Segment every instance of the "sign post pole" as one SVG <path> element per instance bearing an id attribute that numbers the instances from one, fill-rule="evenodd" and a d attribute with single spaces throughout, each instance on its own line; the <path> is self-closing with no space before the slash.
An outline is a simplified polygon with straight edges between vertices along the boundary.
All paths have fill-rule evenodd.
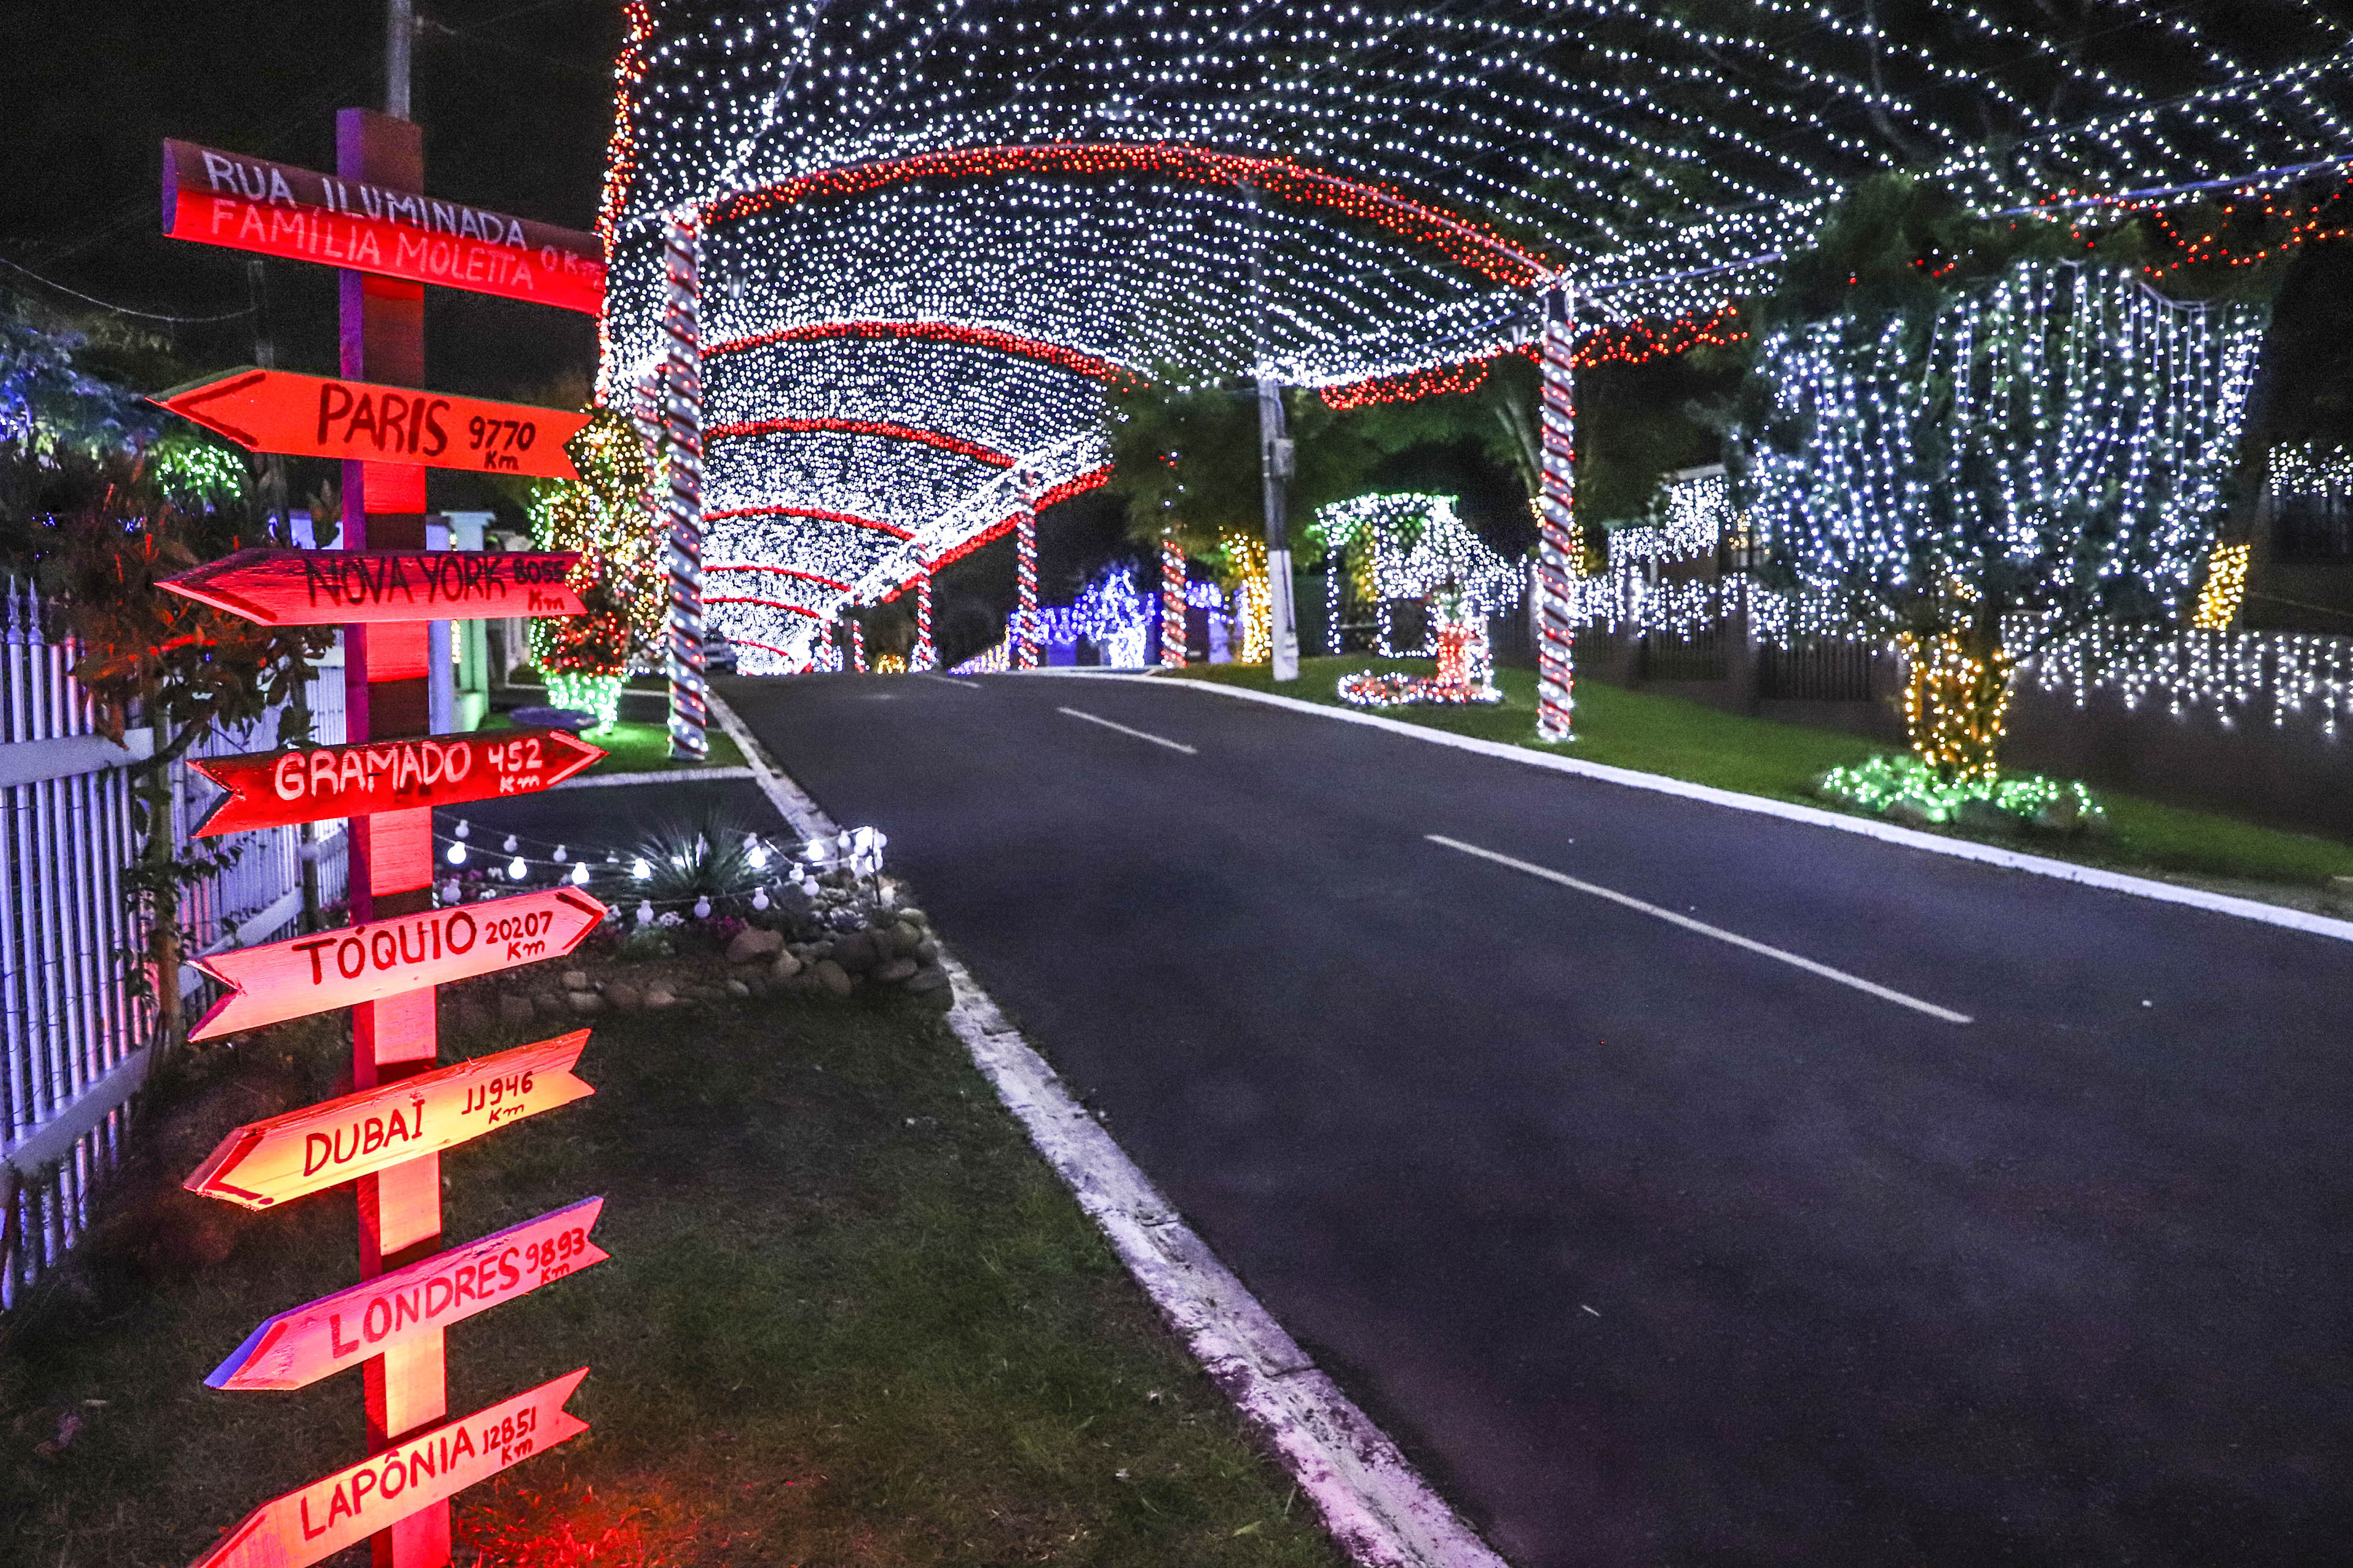
<path id="1" fill-rule="evenodd" d="M 347 626 L 344 634 L 348 740 L 371 742 L 427 734 L 430 725 L 425 622 Z M 341 369 L 343 378 L 418 389 L 424 386 L 423 284 L 344 269 L 339 273 Z M 351 819 L 350 876 L 353 919 L 361 923 L 420 912 L 429 906 L 432 863 L 430 809 L 425 806 Z M 358 1187 L 360 1274 L 366 1280 L 438 1249 L 442 1232 L 439 1155 L 432 1153 L 360 1180 Z M 447 1416 L 443 1335 L 431 1331 L 368 1362 L 364 1373 L 369 1453 L 379 1453 Z M 363 1090 L 432 1069 L 438 1056 L 436 992 L 429 986 L 353 1008 L 353 1083 Z M 425 548 L 425 469 L 362 460 L 344 462 L 343 546 L 347 550 Z M 406 194 L 424 191 L 422 131 L 415 122 L 366 110 L 348 108 L 337 116 L 337 176 Z M 450 1557 L 449 1510 L 445 1500 L 411 1513 L 372 1538 L 376 1568 L 440 1568 Z"/>

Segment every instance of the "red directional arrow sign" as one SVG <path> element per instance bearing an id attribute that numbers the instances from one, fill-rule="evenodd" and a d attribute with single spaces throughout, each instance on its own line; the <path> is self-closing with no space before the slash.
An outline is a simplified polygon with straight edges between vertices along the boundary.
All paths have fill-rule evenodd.
<path id="1" fill-rule="evenodd" d="M 259 624 L 278 626 L 401 622 L 582 615 L 586 607 L 565 578 L 579 558 L 571 553 L 540 552 L 292 550 L 250 548 L 159 582 L 160 586 Z"/>
<path id="2" fill-rule="evenodd" d="M 259 1210 L 469 1141 L 512 1121 L 553 1109 L 595 1092 L 571 1071 L 590 1033 L 585 1029 L 402 1079 L 241 1127 L 228 1135 L 183 1184 L 187 1190 Z"/>
<path id="3" fill-rule="evenodd" d="M 580 478 L 564 446 L 589 419 L 585 414 L 247 367 L 157 394 L 153 401 L 252 451 L 574 480 Z"/>
<path id="4" fill-rule="evenodd" d="M 422 1260 L 268 1320 L 205 1381 L 214 1389 L 254 1391 L 298 1389 L 608 1258 L 589 1238 L 604 1201 L 596 1196 Z"/>
<path id="5" fill-rule="evenodd" d="M 549 789 L 607 755 L 605 751 L 562 730 L 529 729 L 382 742 L 192 760 L 193 765 L 227 791 L 194 831 L 204 837 L 430 805 L 449 805 Z"/>
<path id="6" fill-rule="evenodd" d="M 607 906 L 585 892 L 568 888 L 457 906 L 193 960 L 194 966 L 232 988 L 198 1023 L 189 1038 L 201 1040 L 568 954 L 607 915 Z"/>
<path id="7" fill-rule="evenodd" d="M 506 1401 L 405 1440 L 384 1452 L 264 1504 L 197 1560 L 193 1568 L 306 1568 L 427 1507 L 587 1429 L 589 1426 L 562 1408 L 588 1370 L 585 1367 Z"/>

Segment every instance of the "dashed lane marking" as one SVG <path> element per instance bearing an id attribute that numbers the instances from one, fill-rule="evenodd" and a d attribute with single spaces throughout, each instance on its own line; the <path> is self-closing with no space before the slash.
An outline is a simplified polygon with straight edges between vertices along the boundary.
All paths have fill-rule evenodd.
<path id="1" fill-rule="evenodd" d="M 1636 910 L 1683 928 L 1787 963 L 1817 975 L 1956 1025 L 1970 1025 L 1972 1017 L 1910 995 L 1841 970 L 1596 884 L 1587 882 L 1557 871 L 1442 836 L 1430 833 L 1427 840 Z"/>
<path id="2" fill-rule="evenodd" d="M 1059 707 L 1056 711 L 1082 720 L 1190 755 L 1198 754 L 1195 747 L 1127 726 L 1091 713 L 1067 707 Z"/>

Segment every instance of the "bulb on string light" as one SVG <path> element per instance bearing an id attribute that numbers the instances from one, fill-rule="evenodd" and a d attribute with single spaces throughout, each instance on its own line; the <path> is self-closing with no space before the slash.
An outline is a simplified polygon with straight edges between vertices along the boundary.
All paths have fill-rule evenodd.
<path id="1" fill-rule="evenodd" d="M 566 847 L 559 843 L 555 847 L 553 854 L 553 861 L 557 864 L 565 864 L 567 859 L 567 853 Z"/>
<path id="2" fill-rule="evenodd" d="M 455 830 L 454 836 L 457 839 L 463 840 L 469 839 L 470 836 L 470 826 L 467 820 L 461 818 Z"/>
<path id="3" fill-rule="evenodd" d="M 590 878 L 589 868 L 584 861 L 575 865 L 568 879 L 575 886 L 585 886 L 588 884 Z"/>
<path id="4" fill-rule="evenodd" d="M 692 909 L 696 919 L 708 919 L 712 911 L 712 906 L 707 896 L 699 896 Z"/>
<path id="5" fill-rule="evenodd" d="M 638 857 L 633 860 L 630 874 L 633 879 L 642 881 L 650 878 L 651 868 L 648 860 L 642 857 Z"/>
<path id="6" fill-rule="evenodd" d="M 464 865 L 468 857 L 468 851 L 465 844 L 453 842 L 448 847 L 446 853 L 446 860 L 452 866 Z"/>
<path id="7" fill-rule="evenodd" d="M 502 846 L 502 852 L 512 854 L 518 850 L 519 841 L 516 836 L 510 834 L 504 840 Z"/>
<path id="8" fill-rule="evenodd" d="M 753 908 L 758 911 L 766 911 L 772 905 L 765 886 L 755 890 L 751 901 Z"/>
<path id="9" fill-rule="evenodd" d="M 650 900 L 641 900 L 635 912 L 636 923 L 640 927 L 650 925 L 655 918 L 654 910 Z"/>
<path id="10" fill-rule="evenodd" d="M 522 880 L 527 876 L 527 866 L 523 858 L 518 855 L 507 866 L 507 874 L 511 880 Z"/>

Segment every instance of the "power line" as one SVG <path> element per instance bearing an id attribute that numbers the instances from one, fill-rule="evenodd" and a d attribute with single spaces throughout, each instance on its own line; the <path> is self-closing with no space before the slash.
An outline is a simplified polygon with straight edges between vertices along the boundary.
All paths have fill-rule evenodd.
<path id="1" fill-rule="evenodd" d="M 255 308 L 250 304 L 237 310 L 209 316 L 186 316 L 148 311 L 120 306 L 84 293 L 40 275 L 5 258 L 0 258 L 0 265 L 48 288 L 84 302 L 120 315 L 175 324 L 205 324 L 234 320 L 252 314 Z"/>

